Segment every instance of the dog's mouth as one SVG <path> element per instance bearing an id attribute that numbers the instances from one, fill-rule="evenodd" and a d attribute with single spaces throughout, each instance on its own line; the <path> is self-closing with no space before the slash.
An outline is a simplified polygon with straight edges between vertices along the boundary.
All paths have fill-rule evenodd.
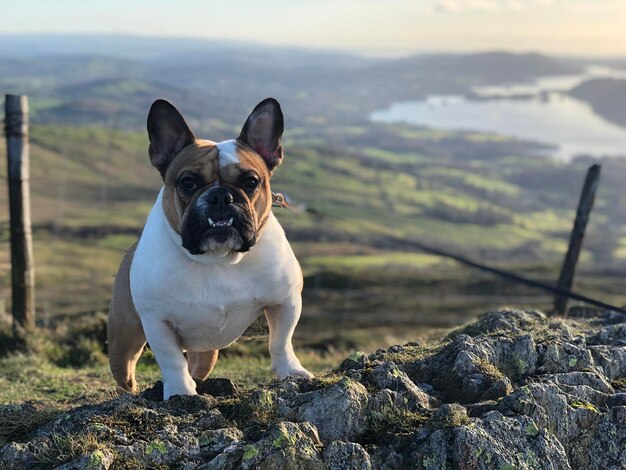
<path id="1" fill-rule="evenodd" d="M 213 219 L 209 217 L 208 219 L 208 223 L 210 228 L 219 228 L 232 227 L 234 219 L 232 217 L 227 220 L 226 219 L 220 220 L 219 219 L 214 221 Z"/>
<path id="2" fill-rule="evenodd" d="M 223 191 L 218 194 L 217 203 L 213 204 L 210 193 L 205 197 L 199 198 L 197 202 L 189 208 L 183 219 L 181 230 L 182 245 L 191 255 L 212 254 L 218 256 L 231 252 L 247 252 L 256 242 L 256 226 L 254 215 L 244 204 L 231 200 L 226 204 L 220 204 L 219 196 L 226 200 L 226 196 Z"/>
<path id="3" fill-rule="evenodd" d="M 225 219 L 218 219 L 214 220 L 209 217 L 207 221 L 208 223 L 208 229 L 206 230 L 201 244 L 205 251 L 218 249 L 223 247 L 226 248 L 235 249 L 237 242 L 241 242 L 241 238 L 237 230 L 233 226 L 233 218 Z"/>
<path id="4" fill-rule="evenodd" d="M 203 248 L 209 249 L 209 247 L 216 249 L 221 248 L 217 245 L 226 245 L 232 237 L 237 236 L 237 232 L 233 227 L 233 218 L 219 220 L 214 220 L 209 217 L 208 222 L 209 227 L 206 232 L 201 244 Z M 214 240 L 214 244 L 210 242 Z"/>

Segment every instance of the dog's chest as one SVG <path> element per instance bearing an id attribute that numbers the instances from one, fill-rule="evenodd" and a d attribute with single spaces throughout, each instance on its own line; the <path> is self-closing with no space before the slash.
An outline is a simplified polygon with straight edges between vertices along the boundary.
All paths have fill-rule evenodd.
<path id="1" fill-rule="evenodd" d="M 199 351 L 224 348 L 237 339 L 262 312 L 264 307 L 276 305 L 289 298 L 298 287 L 299 267 L 278 224 L 239 264 L 204 264 L 191 260 L 173 241 L 165 226 L 160 211 L 152 211 L 134 255 L 130 275 L 131 293 L 135 307 L 145 327 L 150 322 L 168 322 L 177 333 L 184 349 Z"/>
<path id="2" fill-rule="evenodd" d="M 136 287 L 132 297 L 143 322 L 164 321 L 170 323 L 177 333 L 184 348 L 190 350 L 222 349 L 235 341 L 245 330 L 263 311 L 263 307 L 274 304 L 285 292 L 280 292 L 279 281 L 271 276 L 262 276 L 257 272 L 253 271 L 222 269 L 211 266 L 194 266 L 170 274 L 165 278 L 154 277 L 147 283 Z"/>
<path id="3" fill-rule="evenodd" d="M 216 277 L 197 275 L 191 283 L 176 283 L 176 291 L 167 303 L 171 306 L 171 313 L 167 314 L 168 320 L 175 328 L 181 339 L 183 347 L 190 350 L 218 349 L 224 348 L 237 339 L 271 301 L 260 287 L 260 280 L 251 274 L 241 273 L 237 276 L 222 272 Z"/>

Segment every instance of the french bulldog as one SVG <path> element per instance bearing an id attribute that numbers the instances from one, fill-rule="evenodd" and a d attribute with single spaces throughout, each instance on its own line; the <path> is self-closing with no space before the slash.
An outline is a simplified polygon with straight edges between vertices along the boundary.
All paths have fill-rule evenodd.
<path id="1" fill-rule="evenodd" d="M 196 395 L 195 378 L 206 379 L 217 361 L 218 352 L 235 341 L 257 317 L 264 313 L 269 327 L 269 346 L 272 368 L 280 379 L 295 375 L 311 378 L 312 374 L 303 367 L 294 353 L 291 340 L 301 313 L 302 272 L 281 226 L 272 212 L 271 176 L 284 157 L 281 140 L 284 127 L 282 110 L 276 99 L 268 98 L 257 105 L 247 119 L 238 138 L 217 143 L 196 138 L 178 110 L 166 100 L 155 100 L 150 110 L 147 122 L 150 161 L 162 176 L 163 186 L 150 213 L 139 241 L 126 253 L 115 279 L 108 321 L 108 347 L 111 371 L 121 391 L 136 392 L 135 367 L 146 342 L 150 345 L 162 373 L 164 399 L 177 395 Z"/>

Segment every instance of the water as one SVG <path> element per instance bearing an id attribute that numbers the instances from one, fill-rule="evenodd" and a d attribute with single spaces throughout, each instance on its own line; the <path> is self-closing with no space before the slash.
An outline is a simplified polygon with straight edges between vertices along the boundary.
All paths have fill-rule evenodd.
<path id="1" fill-rule="evenodd" d="M 538 78 L 534 83 L 518 84 L 509 84 L 487 87 L 477 87 L 473 91 L 481 100 L 473 100 L 460 96 L 431 96 L 422 101 L 410 101 L 395 103 L 388 109 L 374 112 L 371 116 L 372 121 L 392 123 L 401 122 L 448 130 L 466 130 L 502 134 L 526 140 L 537 141 L 555 146 L 552 156 L 568 159 L 580 154 L 626 156 L 626 129 L 611 123 L 595 113 L 588 104 L 568 96 L 564 92 L 592 77 L 607 76 L 626 78 L 626 73 L 605 68 L 591 67 L 582 74 L 567 76 Z"/>

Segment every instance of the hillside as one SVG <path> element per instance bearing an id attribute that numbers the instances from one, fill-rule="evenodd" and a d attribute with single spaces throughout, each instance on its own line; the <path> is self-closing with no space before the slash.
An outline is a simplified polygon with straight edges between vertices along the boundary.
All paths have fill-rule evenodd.
<path id="1" fill-rule="evenodd" d="M 409 250 L 395 239 L 413 239 L 554 283 L 564 253 L 579 191 L 588 163 L 581 159 L 568 164 L 523 154 L 528 144 L 490 135 L 437 132 L 409 127 L 373 125 L 334 128 L 333 143 L 322 144 L 323 136 L 309 135 L 297 127 L 287 131 L 285 164 L 277 171 L 273 187 L 308 209 L 300 212 L 276 210 L 303 266 L 307 282 L 303 330 L 334 337 L 339 333 L 328 325 L 345 325 L 346 330 L 337 340 L 342 348 L 363 340 L 360 330 L 384 326 L 379 334 L 408 334 L 406 327 L 420 325 L 444 326 L 462 322 L 467 312 L 506 302 L 549 305 L 550 299 L 544 294 L 463 269 L 443 259 Z M 147 160 L 147 137 L 141 132 L 90 127 L 36 126 L 32 128 L 32 163 L 31 178 L 38 303 L 43 318 L 52 319 L 56 314 L 106 309 L 112 280 L 123 251 L 135 241 L 161 182 Z M 616 303 L 625 303 L 619 280 L 626 263 L 626 227 L 615 222 L 626 219 L 621 179 L 626 162 L 606 159 L 601 188 L 582 258 L 578 289 Z M 9 298 L 8 248 L 1 251 L 2 297 Z M 0 207 L 0 220 L 7 220 L 7 207 Z M 432 313 L 415 317 L 416 308 Z M 357 321 L 352 314 L 355 308 L 362 312 Z M 7 242 L 6 224 L 2 244 Z"/>
<path id="2" fill-rule="evenodd" d="M 207 41 L 97 36 L 6 36 L 22 48 L 18 57 L 0 43 L 4 66 L 0 75 L 0 89 L 30 95 L 31 113 L 33 213 L 40 322 L 49 322 L 59 315 L 107 309 L 112 277 L 123 251 L 135 241 L 161 182 L 147 160 L 146 112 L 155 97 L 170 99 L 183 112 L 198 135 L 218 141 L 235 136 L 252 105 L 268 95 L 279 98 L 285 113 L 287 158 L 272 185 L 306 210 L 276 212 L 285 226 L 306 274 L 304 330 L 325 338 L 307 336 L 314 347 L 327 348 L 329 336 L 334 348 L 345 349 L 370 339 L 374 327 L 383 342 L 427 326 L 448 326 L 465 320 L 468 314 L 507 302 L 549 308 L 550 296 L 409 249 L 397 240 L 412 239 L 551 282 L 557 278 L 582 181 L 592 159 L 558 162 L 536 156 L 549 150 L 546 145 L 482 133 L 441 131 L 404 125 L 372 124 L 368 115 L 396 100 L 421 98 L 432 93 L 464 94 L 474 86 L 579 72 L 585 64 L 542 55 L 498 53 L 422 55 L 398 59 L 373 59 L 321 51 L 265 47 Z M 623 191 L 624 161 L 604 160 L 602 183 L 582 257 L 577 289 L 610 302 L 625 303 L 620 279 L 626 268 L 626 195 Z M 8 251 L 0 250 L 0 304 L 8 305 Z M 0 220 L 6 222 L 6 207 L 1 206 Z M 6 223 L 1 227 L 6 245 Z"/>
<path id="3" fill-rule="evenodd" d="M 570 91 L 570 95 L 589 103 L 597 114 L 601 115 L 606 119 L 626 128 L 626 115 L 624 111 L 626 108 L 626 80 L 620 79 L 595 79 L 584 82 Z"/>
<path id="4" fill-rule="evenodd" d="M 216 118 L 230 123 L 237 122 L 250 106 L 266 96 L 279 97 L 290 123 L 316 129 L 366 122 L 369 113 L 403 99 L 420 99 L 430 94 L 465 94 L 474 86 L 530 79 L 540 76 L 561 75 L 581 71 L 584 67 L 559 58 L 535 54 L 515 54 L 499 52 L 460 55 L 448 54 L 428 54 L 398 59 L 373 59 L 324 51 L 271 47 L 215 41 L 174 38 L 165 39 L 118 36 L 1 35 L 7 47 L 0 46 L 3 69 L 0 75 L 0 89 L 13 93 L 25 93 L 38 101 L 33 107 L 33 122 L 49 124 L 100 124 L 125 128 L 144 129 L 145 111 L 157 96 L 176 102 L 204 131 L 212 128 L 208 118 Z"/>

